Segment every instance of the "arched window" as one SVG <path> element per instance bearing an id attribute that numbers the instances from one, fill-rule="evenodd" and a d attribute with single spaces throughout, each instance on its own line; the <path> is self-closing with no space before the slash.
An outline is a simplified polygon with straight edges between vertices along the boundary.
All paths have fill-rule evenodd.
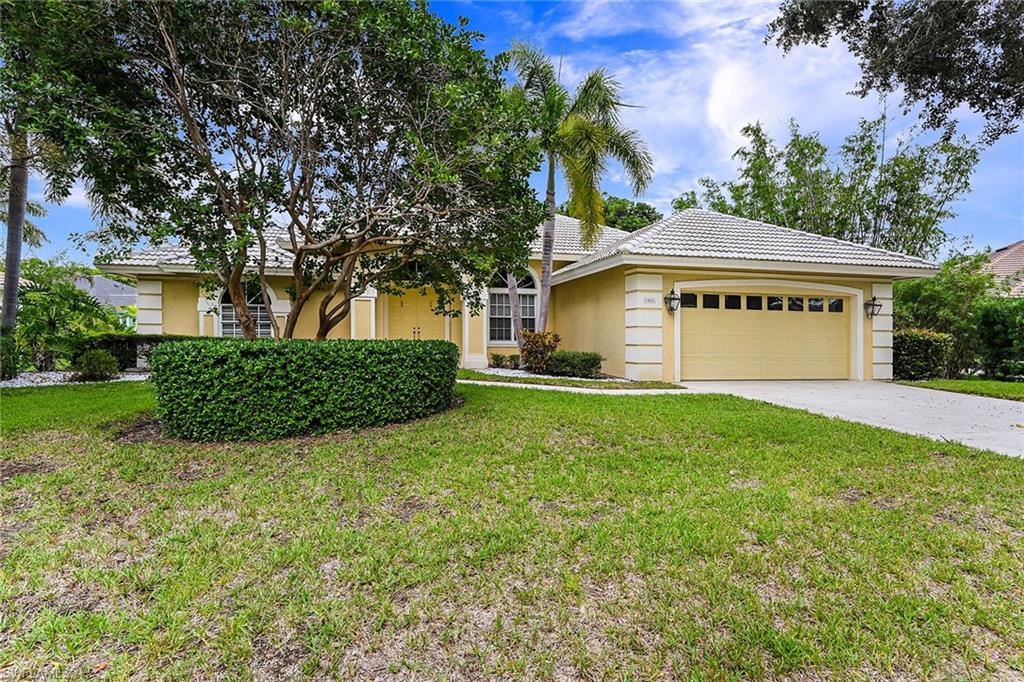
<path id="1" fill-rule="evenodd" d="M 261 338 L 273 338 L 273 331 L 271 321 L 266 307 L 263 303 L 259 285 L 255 282 L 248 282 L 245 286 L 245 290 L 249 312 L 255 318 L 257 335 Z M 234 307 L 229 293 L 225 290 L 221 298 L 220 307 L 221 335 L 225 337 L 236 337 L 240 338 L 244 336 L 241 326 L 236 316 Z"/>
<path id="2" fill-rule="evenodd" d="M 514 343 L 516 339 L 513 327 L 511 299 L 504 274 L 499 273 L 494 276 L 489 289 L 489 302 L 488 337 L 490 342 L 500 342 Z M 529 274 L 518 279 L 517 283 L 523 328 L 531 331 L 535 331 L 538 288 L 536 280 Z"/>

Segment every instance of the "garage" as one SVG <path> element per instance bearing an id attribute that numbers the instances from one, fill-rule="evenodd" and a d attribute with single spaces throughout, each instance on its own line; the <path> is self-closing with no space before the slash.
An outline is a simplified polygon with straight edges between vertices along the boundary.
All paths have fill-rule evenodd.
<path id="1" fill-rule="evenodd" d="M 850 298 L 834 294 L 785 291 L 725 291 L 703 290 L 682 292 L 680 304 L 680 367 L 682 380 L 805 379 L 847 379 L 851 373 L 850 324 Z"/>

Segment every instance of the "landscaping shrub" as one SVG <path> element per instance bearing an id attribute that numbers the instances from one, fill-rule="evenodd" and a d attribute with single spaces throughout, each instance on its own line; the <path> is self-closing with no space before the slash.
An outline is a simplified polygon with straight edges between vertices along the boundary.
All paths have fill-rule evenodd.
<path id="1" fill-rule="evenodd" d="M 264 440 L 299 435 L 328 433 L 341 429 L 389 424 L 418 418 L 449 408 L 453 402 L 459 355 L 456 345 L 443 341 L 388 341 L 230 340 L 199 339 L 160 344 L 149 357 L 159 416 L 167 434 L 191 440 Z"/>
<path id="2" fill-rule="evenodd" d="M 560 338 L 556 332 L 533 332 L 526 330 L 521 330 L 521 359 L 523 367 L 530 372 L 538 374 L 550 374 L 550 358 L 557 348 Z"/>
<path id="3" fill-rule="evenodd" d="M 71 380 L 78 381 L 105 381 L 116 377 L 120 371 L 117 359 L 109 351 L 96 349 L 86 351 L 80 354 L 73 365 L 74 373 Z"/>
<path id="4" fill-rule="evenodd" d="M 600 375 L 601 365 L 604 358 L 597 352 L 583 351 L 572 351 L 560 350 L 552 353 L 549 363 L 549 370 L 552 375 L 562 376 L 592 378 Z"/>
<path id="5" fill-rule="evenodd" d="M 510 369 L 520 369 L 520 355 L 516 354 L 511 354 L 506 357 L 506 367 Z"/>
<path id="6" fill-rule="evenodd" d="M 505 368 L 508 366 L 506 360 L 506 355 L 499 353 L 492 353 L 490 366 L 493 368 Z"/>
<path id="7" fill-rule="evenodd" d="M 100 349 L 111 353 L 117 360 L 119 368 L 123 370 L 138 367 L 139 356 L 146 358 L 159 344 L 171 341 L 191 340 L 198 338 L 192 336 L 153 334 L 140 334 L 128 332 L 111 332 L 97 335 L 86 336 L 78 340 L 72 355 L 73 364 L 81 353 L 95 349 Z M 225 340 L 217 338 L 212 340 Z"/>
<path id="8" fill-rule="evenodd" d="M 5 329 L 0 330 L 0 380 L 7 380 L 15 378 L 18 374 L 21 368 L 23 361 L 23 352 L 17 341 L 15 333 L 11 329 Z"/>
<path id="9" fill-rule="evenodd" d="M 904 329 L 895 331 L 893 335 L 893 371 L 895 379 L 906 380 L 928 379 L 944 376 L 950 354 L 953 349 L 953 337 L 948 334 L 919 329 Z"/>
<path id="10" fill-rule="evenodd" d="M 995 378 L 1003 378 L 1024 376 L 1024 298 L 990 298 L 978 302 L 975 307 L 975 314 L 978 324 L 978 351 L 981 365 L 986 375 Z"/>

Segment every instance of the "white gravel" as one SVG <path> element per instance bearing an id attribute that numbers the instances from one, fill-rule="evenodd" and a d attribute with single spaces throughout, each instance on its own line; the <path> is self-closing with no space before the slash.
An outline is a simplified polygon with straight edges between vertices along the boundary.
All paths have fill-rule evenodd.
<path id="1" fill-rule="evenodd" d="M 475 370 L 482 373 L 500 376 L 523 378 L 535 378 L 554 379 L 561 378 L 581 381 L 602 382 L 613 382 L 620 383 L 627 380 L 614 378 L 592 378 L 570 377 L 557 377 L 549 375 L 534 374 L 524 370 L 489 367 Z"/>
<path id="2" fill-rule="evenodd" d="M 68 371 L 53 371 L 51 372 L 26 372 L 11 380 L 0 381 L 0 388 L 6 389 L 11 388 L 18 388 L 48 386 L 70 383 L 70 379 L 73 373 Z M 126 373 L 110 381 L 143 381 L 149 378 L 149 373 Z"/>

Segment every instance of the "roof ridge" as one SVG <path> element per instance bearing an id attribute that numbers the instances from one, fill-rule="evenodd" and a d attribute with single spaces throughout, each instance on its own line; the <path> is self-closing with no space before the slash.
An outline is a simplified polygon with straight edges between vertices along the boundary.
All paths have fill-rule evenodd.
<path id="1" fill-rule="evenodd" d="M 923 258 L 858 242 L 847 240 L 789 227 L 771 224 L 766 222 L 700 208 L 689 208 L 679 212 L 692 211 L 697 211 L 709 214 L 724 216 L 774 230 L 780 230 L 816 238 L 820 240 L 843 244 L 915 261 L 931 266 L 936 266 L 936 263 Z"/>

